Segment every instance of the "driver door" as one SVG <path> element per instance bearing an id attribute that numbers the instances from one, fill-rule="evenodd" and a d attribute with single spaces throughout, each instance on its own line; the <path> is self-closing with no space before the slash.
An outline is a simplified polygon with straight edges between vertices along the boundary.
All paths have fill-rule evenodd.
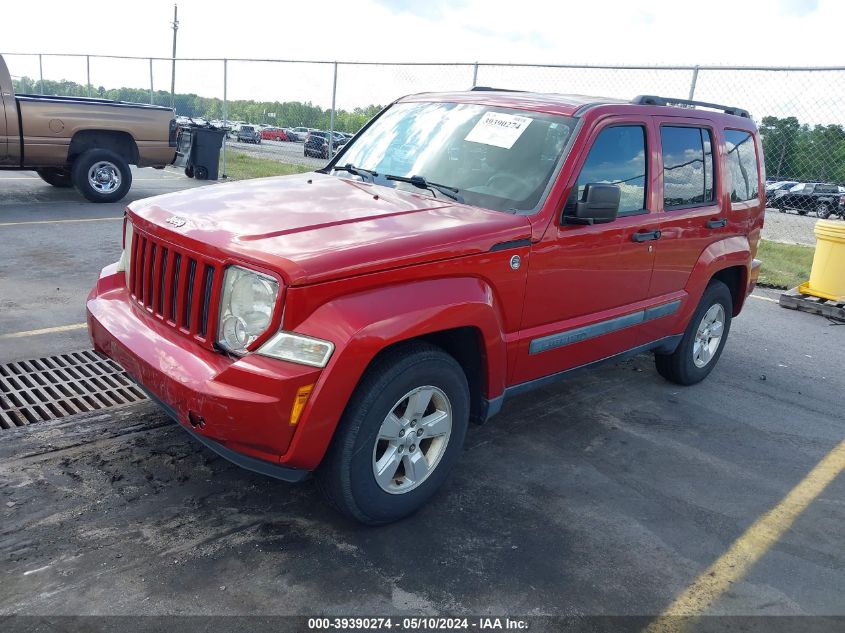
<path id="1" fill-rule="evenodd" d="M 559 212 L 540 241 L 531 248 L 522 326 L 515 369 L 510 384 L 524 383 L 611 356 L 635 347 L 639 328 L 638 315 L 646 305 L 658 238 L 655 200 L 649 182 L 650 174 L 656 173 L 655 131 L 650 120 L 613 117 L 604 120 L 593 130 L 571 179 L 570 187 L 576 187 L 579 197 L 586 183 L 616 183 L 622 190 L 619 215 L 613 222 L 590 225 L 563 224 Z"/>

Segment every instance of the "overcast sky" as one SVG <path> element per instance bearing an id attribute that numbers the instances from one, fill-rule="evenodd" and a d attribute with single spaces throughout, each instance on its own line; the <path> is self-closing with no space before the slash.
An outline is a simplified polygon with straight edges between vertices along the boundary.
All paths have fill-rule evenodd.
<path id="1" fill-rule="evenodd" d="M 247 0 L 233 3 L 204 0 L 179 0 L 178 57 L 206 57 L 415 62 L 479 62 L 779 65 L 836 65 L 845 62 L 845 49 L 838 34 L 845 24 L 845 3 L 840 0 L 682 0 L 558 2 L 551 0 L 321 0 L 316 2 Z M 77 1 L 4 2 L 4 23 L 20 27 L 3 30 L 3 53 L 78 53 L 169 57 L 173 3 L 165 0 L 112 0 L 107 11 Z M 384 101 L 405 92 L 470 86 L 472 69 L 342 69 L 337 91 L 339 108 Z M 309 99 L 324 106 L 330 101 L 331 67 L 290 67 L 229 64 L 229 98 Z M 597 92 L 616 97 L 648 86 L 647 75 L 599 76 L 591 84 L 579 76 L 549 73 L 510 74 L 498 71 L 480 75 L 479 83 L 508 83 L 539 90 L 566 91 L 567 82 L 576 84 L 577 92 Z M 92 61 L 92 83 L 109 87 L 125 85 L 149 86 L 149 62 L 112 62 Z M 196 63 L 177 68 L 177 89 L 222 97 L 222 63 Z M 45 57 L 44 77 L 85 80 L 85 60 L 63 61 Z M 11 74 L 37 76 L 37 59 L 8 57 Z M 666 90 L 686 96 L 690 73 L 678 74 L 676 79 L 659 78 Z M 169 65 L 165 62 L 155 63 L 155 89 L 169 89 Z"/>

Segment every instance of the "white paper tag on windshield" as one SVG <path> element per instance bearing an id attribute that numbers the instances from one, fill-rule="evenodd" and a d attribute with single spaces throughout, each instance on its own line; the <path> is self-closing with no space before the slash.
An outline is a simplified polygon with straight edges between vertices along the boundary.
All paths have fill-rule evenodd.
<path id="1" fill-rule="evenodd" d="M 463 140 L 510 149 L 523 133 L 531 122 L 532 118 L 491 111 L 487 111 Z"/>

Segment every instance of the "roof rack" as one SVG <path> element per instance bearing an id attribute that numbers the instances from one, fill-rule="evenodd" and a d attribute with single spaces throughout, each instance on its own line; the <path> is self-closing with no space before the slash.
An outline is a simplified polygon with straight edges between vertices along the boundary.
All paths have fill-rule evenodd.
<path id="1" fill-rule="evenodd" d="M 750 113 L 746 110 L 736 107 L 723 105 L 700 101 L 647 95 L 641 95 L 634 98 L 630 103 L 644 105 L 655 105 L 660 106 L 679 105 L 696 106 L 710 108 L 722 111 L 728 114 L 751 119 Z"/>
<path id="2" fill-rule="evenodd" d="M 525 92 L 520 90 L 508 89 L 498 88 L 486 86 L 473 86 L 470 91 L 484 91 L 507 92 L 511 92 L 515 93 L 520 92 Z"/>

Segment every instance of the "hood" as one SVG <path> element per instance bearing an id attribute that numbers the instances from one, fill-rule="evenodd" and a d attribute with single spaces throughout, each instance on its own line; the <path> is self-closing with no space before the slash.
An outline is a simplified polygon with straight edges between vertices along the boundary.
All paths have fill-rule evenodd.
<path id="1" fill-rule="evenodd" d="M 134 202 L 128 208 L 134 223 L 142 230 L 218 259 L 233 258 L 264 265 L 281 273 L 289 285 L 301 285 L 438 260 L 485 252 L 499 242 L 531 238 L 530 224 L 525 217 L 465 205 L 386 187 L 318 173 L 260 179 L 190 189 Z M 165 221 L 175 215 L 186 220 L 178 229 Z"/>

